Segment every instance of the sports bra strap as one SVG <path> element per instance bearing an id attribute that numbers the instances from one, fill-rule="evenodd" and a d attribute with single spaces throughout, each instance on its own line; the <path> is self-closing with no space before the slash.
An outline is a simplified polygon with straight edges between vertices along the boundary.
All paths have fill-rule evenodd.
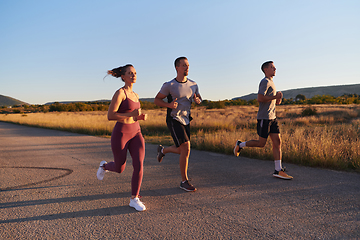
<path id="1" fill-rule="evenodd" d="M 126 98 L 127 100 L 128 98 L 128 97 L 125 89 L 123 88 L 122 88 L 125 94 Z M 136 93 L 135 95 L 138 100 L 139 101 L 141 100 L 137 97 Z"/>
<path id="2" fill-rule="evenodd" d="M 126 98 L 128 98 L 127 94 L 124 88 L 122 88 L 125 94 Z"/>

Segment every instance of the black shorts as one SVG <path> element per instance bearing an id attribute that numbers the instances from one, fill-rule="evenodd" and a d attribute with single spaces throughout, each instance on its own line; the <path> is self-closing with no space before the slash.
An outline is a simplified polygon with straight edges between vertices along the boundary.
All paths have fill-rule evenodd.
<path id="1" fill-rule="evenodd" d="M 268 138 L 268 137 L 270 133 L 275 133 L 279 134 L 280 132 L 280 130 L 278 124 L 277 119 L 268 120 L 266 119 L 258 119 L 257 122 L 257 132 L 260 137 L 264 138 Z"/>
<path id="2" fill-rule="evenodd" d="M 169 119 L 166 121 L 172 137 L 176 146 L 177 147 L 178 147 L 183 143 L 190 141 L 190 124 L 186 125 L 181 124 L 181 123 L 176 120 L 172 119 Z"/>

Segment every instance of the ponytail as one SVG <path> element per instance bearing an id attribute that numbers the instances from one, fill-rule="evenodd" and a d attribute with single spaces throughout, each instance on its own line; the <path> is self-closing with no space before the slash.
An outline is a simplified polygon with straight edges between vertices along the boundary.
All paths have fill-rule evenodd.
<path id="1" fill-rule="evenodd" d="M 115 68 L 111 70 L 108 70 L 107 73 L 109 75 L 111 75 L 117 78 L 121 77 L 122 74 L 123 76 L 126 72 L 128 67 L 132 67 L 134 66 L 130 64 L 126 64 L 128 65 L 117 67 L 119 68 Z"/>

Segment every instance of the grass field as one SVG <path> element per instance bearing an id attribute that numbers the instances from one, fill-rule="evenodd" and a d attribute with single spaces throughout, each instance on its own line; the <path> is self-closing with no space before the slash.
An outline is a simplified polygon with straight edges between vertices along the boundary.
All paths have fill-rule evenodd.
<path id="1" fill-rule="evenodd" d="M 277 106 L 277 115 L 280 125 L 282 140 L 283 161 L 307 166 L 328 168 L 342 170 L 354 170 L 360 172 L 360 105 L 313 105 L 311 108 L 316 110 L 317 115 L 309 116 L 302 116 L 303 111 L 309 107 L 303 105 Z M 236 140 L 244 141 L 258 138 L 256 131 L 256 116 L 258 108 L 254 106 L 236 106 L 223 109 L 207 109 L 199 107 L 192 110 L 192 115 L 194 119 L 191 123 L 191 146 L 196 149 L 231 154 Z M 115 123 L 107 120 L 107 112 L 51 112 L 49 113 L 10 114 L 0 114 L 0 121 L 11 122 L 19 124 L 49 128 L 106 137 L 111 135 L 112 129 Z M 167 145 L 171 145 L 172 141 L 165 123 L 166 109 L 144 110 L 148 115 L 148 120 L 140 122 L 143 134 L 146 142 Z M 242 156 L 254 158 L 273 160 L 271 140 L 270 139 L 264 148 L 246 148 L 241 152 Z"/>

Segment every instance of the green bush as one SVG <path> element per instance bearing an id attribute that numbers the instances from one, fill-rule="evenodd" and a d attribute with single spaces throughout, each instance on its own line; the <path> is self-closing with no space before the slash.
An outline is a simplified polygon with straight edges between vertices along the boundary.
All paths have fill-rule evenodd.
<path id="1" fill-rule="evenodd" d="M 155 109 L 159 108 L 157 105 L 152 102 L 146 101 L 140 101 L 141 107 L 143 109 Z"/>
<path id="2" fill-rule="evenodd" d="M 317 115 L 317 110 L 314 108 L 308 107 L 303 110 L 301 115 L 304 117 L 307 116 L 312 116 Z"/>
<path id="3" fill-rule="evenodd" d="M 212 102 L 209 102 L 206 108 L 207 109 L 224 109 L 225 107 L 225 102 L 223 101 L 219 101 L 215 102 L 211 101 Z"/>

